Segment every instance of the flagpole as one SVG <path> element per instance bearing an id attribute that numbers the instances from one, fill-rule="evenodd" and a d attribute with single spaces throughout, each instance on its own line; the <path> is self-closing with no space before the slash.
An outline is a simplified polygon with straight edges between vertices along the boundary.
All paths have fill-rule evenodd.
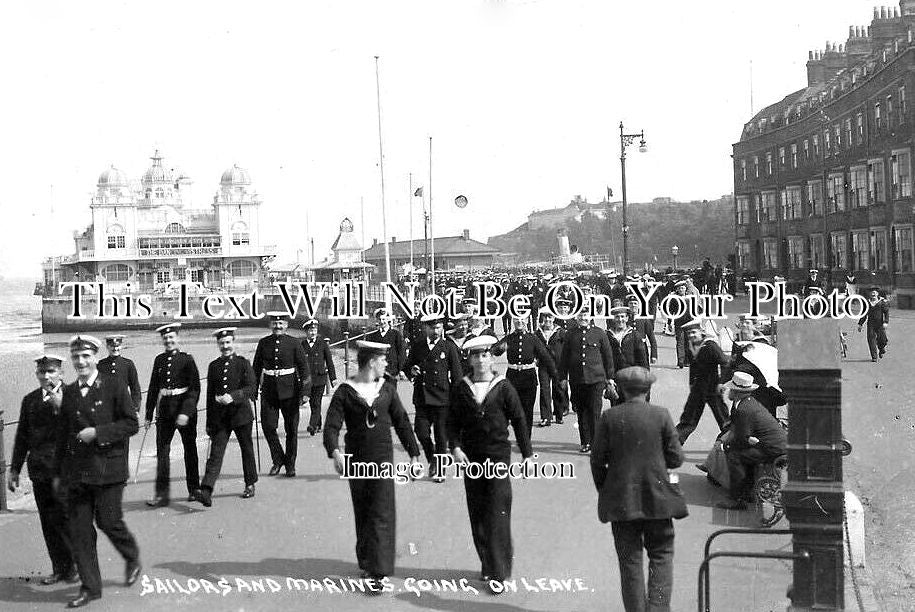
<path id="1" fill-rule="evenodd" d="M 429 230 L 431 245 L 430 263 L 431 285 L 431 290 L 434 295 L 435 291 L 435 260 L 434 237 L 432 206 L 432 138 L 430 135 L 429 140 Z"/>
<path id="2" fill-rule="evenodd" d="M 379 56 L 374 56 L 375 60 L 376 74 L 376 92 L 379 136 L 379 161 L 381 185 L 381 201 L 383 228 L 383 233 L 385 244 L 385 273 L 387 282 L 391 283 L 390 256 L 390 246 L 386 226 L 386 211 L 384 181 L 382 127 L 381 117 L 379 68 L 378 64 Z M 391 298 L 388 292 L 385 292 L 386 298 L 386 307 L 390 312 L 391 306 Z"/>
<path id="3" fill-rule="evenodd" d="M 411 275 L 414 262 L 413 230 L 412 202 L 413 200 L 412 177 L 412 172 L 409 175 L 408 195 L 409 201 L 409 228 L 410 250 L 410 259 Z"/>
<path id="4" fill-rule="evenodd" d="M 360 209 L 361 219 L 360 223 L 361 227 L 361 244 L 360 259 L 361 263 L 365 264 L 364 254 L 366 246 L 365 239 L 365 230 L 364 207 L 364 197 L 360 195 Z M 364 281 L 367 275 L 365 267 L 363 265 L 361 277 Z"/>

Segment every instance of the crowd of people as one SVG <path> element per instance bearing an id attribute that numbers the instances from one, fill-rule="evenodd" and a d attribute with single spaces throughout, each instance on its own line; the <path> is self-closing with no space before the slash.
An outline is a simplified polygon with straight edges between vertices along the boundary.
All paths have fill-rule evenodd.
<path id="1" fill-rule="evenodd" d="M 240 446 L 244 478 L 243 499 L 253 498 L 258 477 L 252 435 L 257 434 L 254 401 L 260 400 L 260 424 L 271 456 L 270 476 L 295 477 L 300 409 L 310 408 L 307 433 L 319 435 L 335 470 L 344 474 L 350 461 L 376 465 L 393 462 L 392 427 L 414 466 L 426 459 L 428 477 L 439 484 L 446 479 L 435 457 L 448 454 L 457 462 L 509 463 L 512 452 L 510 429 L 524 462 L 531 460 L 535 427 L 561 426 L 573 410 L 577 418 L 579 451 L 588 455 L 599 496 L 599 520 L 613 523 L 626 609 L 669 609 L 672 585 L 673 519 L 686 516 L 686 505 L 670 472 L 683 463 L 682 449 L 708 404 L 721 433 L 703 468 L 712 481 L 729 487 L 728 510 L 744 509 L 751 502 L 753 469 L 786 454 L 786 432 L 775 411 L 787 401 L 778 384 L 777 352 L 768 323 L 742 316 L 726 346 L 700 313 L 690 312 L 673 321 L 655 321 L 653 301 L 645 318 L 638 317 L 640 303 L 626 283 L 648 284 L 653 275 L 617 277 L 541 273 L 498 277 L 508 295 L 529 295 L 533 316 L 497 318 L 480 311 L 474 281 L 493 279 L 468 275 L 445 278 L 443 290 L 463 290 L 462 312 L 450 318 L 430 313 L 400 322 L 384 307 L 373 313 L 377 327 L 358 343 L 355 374 L 339 384 L 330 347 L 318 334 L 318 320 L 305 321 L 303 338 L 288 334 L 288 312 L 267 312 L 272 332 L 259 341 L 251 362 L 235 350 L 235 327 L 214 331 L 217 355 L 206 368 L 205 430 L 212 441 L 200 479 L 196 441 L 201 379 L 194 357 L 180 349 L 180 323 L 159 327 L 163 350 L 155 359 L 143 409 L 145 430 L 156 424 L 157 474 L 151 508 L 170 505 L 170 446 L 176 432 L 182 440 L 188 500 L 210 507 L 229 438 L 234 433 Z M 11 465 L 10 489 L 16 490 L 26 460 L 54 573 L 42 583 L 81 582 L 79 596 L 67 605 L 78 608 L 102 596 L 94 523 L 125 559 L 125 584 L 134 584 L 141 569 L 138 544 L 122 519 L 121 501 L 128 474 L 128 439 L 139 431 L 142 394 L 135 364 L 121 354 L 122 334 L 105 337 L 109 357 L 98 359 L 103 341 L 81 333 L 68 344 L 76 381 L 62 384 L 63 357 L 44 354 L 35 361 L 39 388 L 23 399 Z M 464 479 L 471 534 L 481 565 L 480 579 L 491 584 L 511 577 L 511 482 L 507 476 Z M 392 479 L 349 479 L 356 526 L 356 557 L 365 579 L 379 583 L 394 572 L 395 510 Z M 650 403 L 658 354 L 656 323 L 676 336 L 677 367 L 688 368 L 689 391 L 676 426 L 668 409 Z M 611 297 L 604 329 L 586 309 L 570 316 L 571 296 L 560 291 L 557 313 L 543 304 L 549 284 L 564 280 Z M 886 352 L 886 301 L 872 290 L 870 314 L 863 318 L 875 361 Z M 717 290 L 714 273 L 705 276 L 700 288 L 691 276 L 669 273 L 662 294 Z M 396 389 L 401 381 L 412 382 L 413 423 Z M 641 548 L 647 549 L 650 565 L 647 586 L 642 575 Z M 508 363 L 504 375 L 494 368 L 494 359 L 504 354 Z M 322 413 L 322 397 L 333 388 L 328 408 Z M 277 433 L 281 416 L 286 440 Z M 343 450 L 338 435 L 345 430 Z"/>

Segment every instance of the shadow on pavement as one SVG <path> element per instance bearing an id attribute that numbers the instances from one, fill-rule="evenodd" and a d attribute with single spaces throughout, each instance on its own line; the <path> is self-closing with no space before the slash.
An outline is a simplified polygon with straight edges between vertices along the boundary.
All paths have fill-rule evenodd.
<path id="1" fill-rule="evenodd" d="M 425 591 L 420 598 L 410 593 L 404 593 L 394 596 L 397 600 L 414 605 L 425 610 L 430 610 L 470 612 L 524 612 L 530 610 L 498 601 L 499 596 L 490 594 L 480 582 L 474 586 L 481 586 L 480 597 L 485 599 L 479 602 L 465 599 L 445 599 Z"/>
<path id="2" fill-rule="evenodd" d="M 58 604 L 62 607 L 69 601 L 75 598 L 79 593 L 79 584 L 51 586 L 41 586 L 37 581 L 42 577 L 36 577 L 29 579 L 14 577 L 2 577 L 0 581 L 0 601 L 15 603 L 29 602 L 36 603 Z M 122 583 L 112 580 L 103 582 L 103 588 L 110 588 L 123 587 Z"/>

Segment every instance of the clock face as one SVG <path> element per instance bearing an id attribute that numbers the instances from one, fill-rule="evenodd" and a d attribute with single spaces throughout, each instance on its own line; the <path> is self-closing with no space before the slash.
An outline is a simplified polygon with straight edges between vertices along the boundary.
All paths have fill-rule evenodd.
<path id="1" fill-rule="evenodd" d="M 464 208 L 468 205 L 468 201 L 466 197 L 462 195 L 460 195 L 455 198 L 455 205 L 459 208 Z"/>

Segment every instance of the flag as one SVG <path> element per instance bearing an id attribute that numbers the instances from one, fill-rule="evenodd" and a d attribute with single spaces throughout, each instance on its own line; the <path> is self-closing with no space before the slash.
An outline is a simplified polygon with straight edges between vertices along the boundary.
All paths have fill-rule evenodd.
<path id="1" fill-rule="evenodd" d="M 423 187 L 421 186 L 416 189 L 414 193 L 414 197 L 422 197 L 423 195 Z"/>
<path id="2" fill-rule="evenodd" d="M 608 186 L 607 189 L 607 194 L 608 200 L 613 197 L 613 193 L 612 189 Z"/>

